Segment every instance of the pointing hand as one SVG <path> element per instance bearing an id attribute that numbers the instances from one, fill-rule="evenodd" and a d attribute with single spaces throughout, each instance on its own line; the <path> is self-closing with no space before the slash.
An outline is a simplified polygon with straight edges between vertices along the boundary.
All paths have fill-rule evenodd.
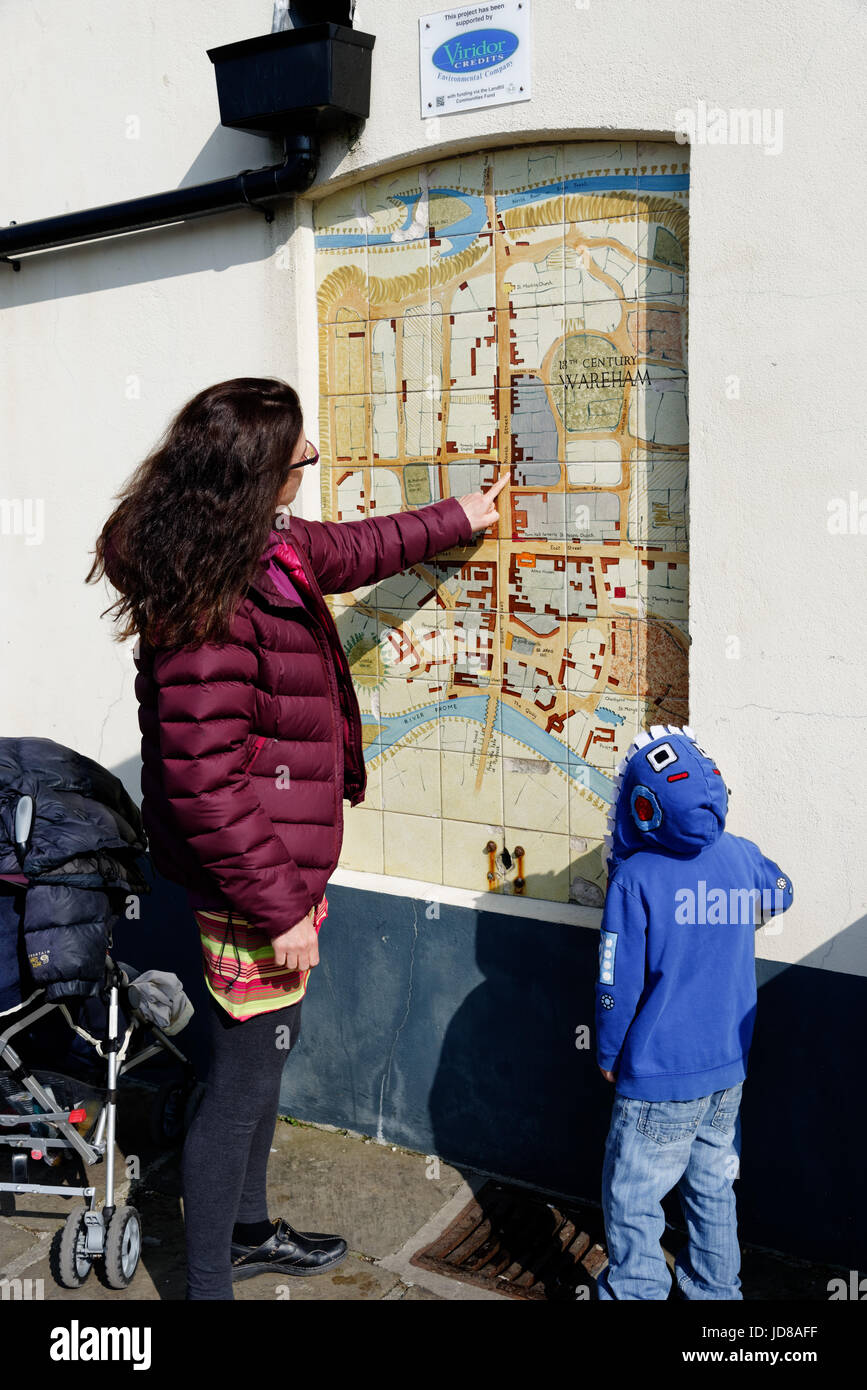
<path id="1" fill-rule="evenodd" d="M 494 501 L 510 478 L 509 469 L 485 492 L 478 492 L 466 495 L 458 499 L 468 518 L 474 533 L 485 530 L 499 520 L 499 513 Z"/>

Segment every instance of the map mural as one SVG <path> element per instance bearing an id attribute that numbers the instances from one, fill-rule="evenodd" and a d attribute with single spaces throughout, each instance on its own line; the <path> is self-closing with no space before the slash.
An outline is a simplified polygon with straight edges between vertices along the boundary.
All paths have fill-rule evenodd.
<path id="1" fill-rule="evenodd" d="M 313 208 L 319 329 L 323 517 L 343 521 L 387 514 L 484 488 L 507 469 L 511 480 L 498 499 L 501 522 L 476 544 L 448 551 L 381 584 L 329 600 L 351 667 L 362 711 L 369 786 L 364 804 L 347 811 L 342 866 L 459 887 L 598 906 L 606 885 L 602 846 L 616 765 L 640 728 L 688 721 L 687 365 L 688 167 L 685 148 L 676 144 L 560 142 L 477 151 L 392 172 L 326 196 Z"/>

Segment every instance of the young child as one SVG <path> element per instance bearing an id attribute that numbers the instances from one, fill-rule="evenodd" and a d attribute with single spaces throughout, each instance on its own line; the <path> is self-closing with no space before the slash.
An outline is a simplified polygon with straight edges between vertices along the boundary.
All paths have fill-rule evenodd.
<path id="1" fill-rule="evenodd" d="M 610 1263 L 597 1282 L 600 1300 L 665 1300 L 672 1284 L 659 1242 L 665 1225 L 661 1199 L 677 1186 L 689 1239 L 674 1263 L 678 1294 L 688 1299 L 741 1299 L 735 1200 L 732 1184 L 738 1170 L 740 1103 L 756 1009 L 754 932 L 764 919 L 791 906 L 792 882 L 750 841 L 724 831 L 728 793 L 716 764 L 697 744 L 691 729 L 656 726 L 638 736 L 618 769 L 619 787 L 609 823 L 609 881 L 602 923 L 596 1001 L 597 1062 L 607 1080 L 615 1083 L 615 1096 L 603 1167 L 603 1209 Z"/>

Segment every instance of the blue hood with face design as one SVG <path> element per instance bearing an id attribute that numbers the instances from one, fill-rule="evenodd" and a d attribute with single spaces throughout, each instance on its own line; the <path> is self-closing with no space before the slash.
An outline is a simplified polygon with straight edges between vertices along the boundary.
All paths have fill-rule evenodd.
<path id="1" fill-rule="evenodd" d="M 639 735 L 619 766 L 615 800 L 608 820 L 609 874 L 636 851 L 654 851 L 691 858 L 717 840 L 724 830 L 728 803 L 727 789 L 715 763 L 698 745 L 691 729 L 657 725 Z"/>
<path id="2" fill-rule="evenodd" d="M 745 1077 L 756 1004 L 754 931 L 764 918 L 786 910 L 792 902 L 792 881 L 755 844 L 724 829 L 729 797 L 721 773 L 688 728 L 656 725 L 637 737 L 617 771 L 617 786 L 609 822 L 609 877 L 600 936 L 595 1015 L 598 1065 L 614 1076 L 619 1093 L 641 1100 L 686 1101 L 738 1086 Z"/>

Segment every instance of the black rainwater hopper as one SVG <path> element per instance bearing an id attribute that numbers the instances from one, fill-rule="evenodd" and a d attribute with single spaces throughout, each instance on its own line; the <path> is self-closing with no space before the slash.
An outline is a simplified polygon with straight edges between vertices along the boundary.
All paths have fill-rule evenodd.
<path id="1" fill-rule="evenodd" d="M 233 176 L 31 222 L 0 227 L 0 260 L 20 271 L 21 263 L 14 256 L 176 223 L 216 213 L 248 207 L 273 221 L 272 202 L 307 190 L 316 176 L 319 155 L 318 132 L 352 124 L 368 115 L 372 50 L 376 37 L 337 23 L 317 23 L 207 50 L 215 69 L 222 124 L 254 133 L 283 137 L 284 157 L 282 164 L 244 170 Z"/>
<path id="2" fill-rule="evenodd" d="M 348 119 L 366 119 L 369 113 L 372 51 L 376 36 L 339 24 L 322 22 L 285 30 L 207 50 L 215 69 L 222 125 L 258 133 L 323 130 L 346 126 Z"/>

